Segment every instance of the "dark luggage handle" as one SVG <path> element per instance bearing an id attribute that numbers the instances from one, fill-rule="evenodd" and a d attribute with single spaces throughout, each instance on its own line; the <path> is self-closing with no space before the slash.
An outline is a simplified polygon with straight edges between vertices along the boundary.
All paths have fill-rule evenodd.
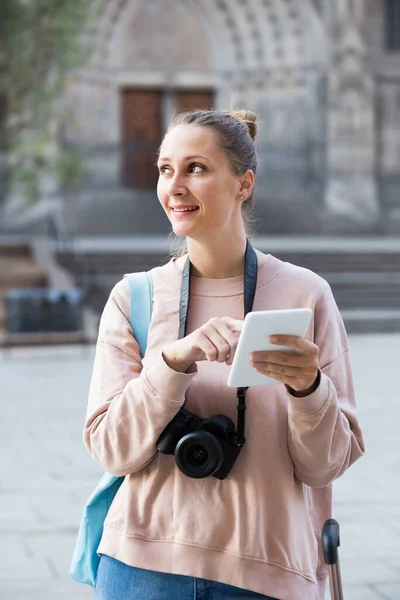
<path id="1" fill-rule="evenodd" d="M 340 545 L 340 532 L 339 523 L 334 519 L 330 519 L 325 522 L 322 532 L 322 545 L 324 556 L 324 560 L 327 565 L 334 565 L 338 563 L 338 548 Z"/>
<path id="2" fill-rule="evenodd" d="M 330 519 L 325 522 L 323 528 L 321 538 L 324 560 L 328 567 L 331 593 L 332 600 L 343 600 L 343 593 L 340 568 L 338 553 L 338 548 L 340 545 L 340 535 L 339 524 L 335 519 Z"/>

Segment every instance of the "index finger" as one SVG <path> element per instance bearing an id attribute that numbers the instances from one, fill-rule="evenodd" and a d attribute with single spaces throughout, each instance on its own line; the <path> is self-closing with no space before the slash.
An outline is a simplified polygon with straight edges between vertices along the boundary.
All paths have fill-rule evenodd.
<path id="1" fill-rule="evenodd" d="M 232 317 L 223 317 L 221 320 L 234 332 L 241 332 L 243 328 L 243 325 L 244 321 L 231 318 Z"/>
<path id="2" fill-rule="evenodd" d="M 286 335 L 270 335 L 269 341 L 273 344 L 279 345 L 286 346 L 290 348 L 299 352 L 306 350 L 309 346 L 309 342 L 303 338 L 298 336 Z"/>

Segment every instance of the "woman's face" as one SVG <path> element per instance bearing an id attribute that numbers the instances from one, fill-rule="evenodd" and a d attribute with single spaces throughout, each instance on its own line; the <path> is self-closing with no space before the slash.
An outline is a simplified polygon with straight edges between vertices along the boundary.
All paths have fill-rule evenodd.
<path id="1" fill-rule="evenodd" d="M 158 162 L 159 176 L 157 190 L 158 198 L 172 225 L 175 235 L 201 240 L 218 232 L 228 231 L 232 234 L 238 226 L 243 226 L 241 215 L 241 202 L 239 198 L 242 177 L 233 175 L 230 169 L 227 157 L 218 147 L 216 135 L 210 128 L 183 124 L 175 127 L 167 134 L 162 143 Z"/>

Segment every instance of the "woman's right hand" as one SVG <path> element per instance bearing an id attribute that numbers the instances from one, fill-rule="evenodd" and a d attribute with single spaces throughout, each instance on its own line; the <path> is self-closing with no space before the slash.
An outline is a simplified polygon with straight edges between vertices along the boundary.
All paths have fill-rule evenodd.
<path id="1" fill-rule="evenodd" d="M 163 358 L 170 368 L 183 373 L 189 370 L 192 365 L 197 361 L 224 362 L 228 365 L 232 364 L 233 359 L 237 346 L 239 336 L 243 326 L 243 320 L 238 320 L 227 317 L 219 318 L 215 317 L 187 336 L 168 345 L 163 351 Z"/>

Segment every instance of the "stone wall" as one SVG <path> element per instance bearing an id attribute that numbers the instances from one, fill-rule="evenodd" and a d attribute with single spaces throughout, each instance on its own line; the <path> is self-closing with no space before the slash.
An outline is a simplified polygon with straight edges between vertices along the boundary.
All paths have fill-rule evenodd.
<path id="1" fill-rule="evenodd" d="M 78 73 L 71 81 L 65 103 L 71 117 L 65 131 L 68 142 L 88 145 L 102 150 L 108 168 L 109 186 L 118 185 L 118 156 L 121 137 L 120 92 L 127 87 L 164 90 L 164 125 L 173 113 L 173 94 L 176 89 L 214 89 L 216 107 L 243 106 L 259 114 L 258 146 L 260 159 L 257 189 L 261 213 L 275 214 L 277 221 L 269 221 L 268 229 L 290 231 L 304 216 L 304 210 L 315 212 L 309 226 L 313 232 L 327 219 L 340 230 L 343 221 L 354 223 L 354 231 L 381 229 L 386 215 L 400 208 L 400 135 L 400 57 L 382 51 L 382 24 L 384 3 L 370 0 L 364 3 L 341 0 L 333 5 L 325 1 L 239 0 L 204 0 L 181 2 L 177 0 L 120 1 L 107 0 L 94 29 L 99 50 L 88 68 Z M 286 206 L 286 216 L 279 218 L 281 207 Z M 103 180 L 105 171 L 98 162 Z"/>

